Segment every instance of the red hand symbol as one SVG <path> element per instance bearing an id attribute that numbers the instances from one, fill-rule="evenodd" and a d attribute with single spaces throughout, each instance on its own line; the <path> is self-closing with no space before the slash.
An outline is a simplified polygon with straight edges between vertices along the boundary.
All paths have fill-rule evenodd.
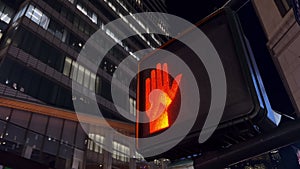
<path id="1" fill-rule="evenodd" d="M 168 108 L 174 99 L 178 90 L 179 85 L 182 75 L 182 74 L 177 75 L 173 82 L 171 86 L 169 80 L 168 67 L 166 63 L 164 63 L 162 68 L 161 64 L 157 64 L 156 69 L 151 71 L 151 77 L 146 79 L 145 102 L 146 113 L 149 119 L 150 123 L 150 134 L 152 133 L 166 128 L 169 127 L 168 110 Z"/>

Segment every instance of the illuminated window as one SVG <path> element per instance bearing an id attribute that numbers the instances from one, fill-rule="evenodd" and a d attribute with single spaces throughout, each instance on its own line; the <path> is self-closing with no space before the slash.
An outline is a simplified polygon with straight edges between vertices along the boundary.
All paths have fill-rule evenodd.
<path id="1" fill-rule="evenodd" d="M 26 17 L 31 18 L 32 12 L 33 14 L 34 6 L 33 5 L 29 5 L 29 6 L 25 15 Z"/>
<path id="2" fill-rule="evenodd" d="M 83 4 L 79 2 L 76 6 L 76 8 L 84 14 L 87 15 L 87 11 L 86 8 L 82 5 Z"/>
<path id="3" fill-rule="evenodd" d="M 134 107 L 133 111 L 133 115 L 136 116 L 136 111 L 137 109 L 136 104 L 136 100 L 134 100 L 133 103 L 133 109 Z"/>
<path id="4" fill-rule="evenodd" d="M 41 17 L 39 25 L 45 29 L 47 29 L 49 24 L 50 20 L 44 13 Z"/>
<path id="5" fill-rule="evenodd" d="M 39 9 L 35 8 L 34 8 L 29 15 L 31 15 L 31 18 L 30 19 L 36 23 L 37 23 L 38 25 L 41 20 L 41 18 L 43 14 Z"/>
<path id="6" fill-rule="evenodd" d="M 55 36 L 61 40 L 61 41 L 66 42 L 69 32 L 60 24 L 53 20 L 50 20 L 48 16 L 40 10 L 32 5 L 29 5 L 29 6 L 26 12 L 25 16 L 43 28 L 48 31 Z M 14 19 L 15 22 L 19 17 L 21 17 L 22 16 L 26 8 L 25 6 L 23 9 L 24 10 L 19 11 Z M 71 41 L 74 39 L 71 34 L 70 37 L 70 42 Z M 77 41 L 77 45 L 79 44 Z M 79 50 L 81 49 L 80 47 Z M 70 43 L 69 44 L 70 46 Z"/>
<path id="7" fill-rule="evenodd" d="M 69 57 L 65 57 L 64 65 L 63 70 L 63 74 L 71 78 L 84 86 L 92 91 L 95 91 L 98 95 L 100 92 L 100 79 L 96 74 L 85 68 L 81 65 L 74 61 L 70 58 Z"/>
<path id="8" fill-rule="evenodd" d="M 72 61 L 73 60 L 68 57 L 66 57 L 65 60 L 65 62 L 63 70 L 63 74 L 67 76 L 71 75 L 70 74 L 71 67 Z"/>
<path id="9" fill-rule="evenodd" d="M 88 146 L 87 147 L 88 149 L 93 151 L 94 143 L 95 142 L 91 141 L 94 140 L 94 134 L 89 134 L 89 138 L 92 140 L 89 140 L 88 141 Z"/>
<path id="10" fill-rule="evenodd" d="M 100 135 L 96 134 L 95 136 L 95 140 L 96 144 L 94 150 L 96 152 L 103 153 L 103 149 L 104 137 Z"/>
<path id="11" fill-rule="evenodd" d="M 77 78 L 78 64 L 77 62 L 72 62 L 71 76 L 70 77 L 74 80 L 78 79 Z"/>
<path id="12" fill-rule="evenodd" d="M 6 23 L 6 24 L 10 24 L 9 23 L 11 20 L 13 16 L 14 12 L 14 10 L 7 6 L 1 1 L 0 2 L 0 20 Z"/>
<path id="13" fill-rule="evenodd" d="M 136 3 L 141 6 L 141 0 L 136 0 Z"/>
<path id="14" fill-rule="evenodd" d="M 129 98 L 130 106 L 130 114 L 134 115 L 135 117 L 136 115 L 136 100 L 132 98 Z"/>
<path id="15" fill-rule="evenodd" d="M 91 74 L 89 70 L 85 69 L 84 83 L 84 87 L 89 88 L 89 86 L 90 74 Z"/>
<path id="16" fill-rule="evenodd" d="M 78 2 L 76 6 L 76 8 L 89 18 L 93 23 L 97 24 L 97 15 L 92 11 L 86 8 L 86 6 L 85 6 L 80 2 Z"/>
<path id="17" fill-rule="evenodd" d="M 83 80 L 84 72 L 84 67 L 81 65 L 79 65 L 78 73 L 77 78 L 77 82 L 81 84 L 82 84 Z"/>
<path id="18" fill-rule="evenodd" d="M 27 17 L 37 24 L 44 28 L 45 29 L 47 29 L 49 24 L 50 20 L 42 11 L 32 5 L 29 5 L 28 9 L 25 15 Z"/>
<path id="19" fill-rule="evenodd" d="M 90 86 L 91 87 L 89 87 L 91 91 L 95 91 L 95 88 L 96 76 L 94 73 L 91 73 Z"/>
<path id="20" fill-rule="evenodd" d="M 88 149 L 95 152 L 100 153 L 100 154 L 103 153 L 104 136 L 102 136 L 98 134 L 94 134 L 90 133 L 89 136 L 89 138 L 92 140 L 88 140 Z"/>
<path id="21" fill-rule="evenodd" d="M 137 152 L 135 154 L 135 158 L 140 161 L 142 161 L 144 159 L 142 155 Z"/>
<path id="22" fill-rule="evenodd" d="M 130 151 L 129 147 L 124 145 L 124 144 L 119 143 L 115 141 L 113 141 L 113 150 L 112 157 L 115 159 L 125 162 L 129 162 L 130 152 Z"/>

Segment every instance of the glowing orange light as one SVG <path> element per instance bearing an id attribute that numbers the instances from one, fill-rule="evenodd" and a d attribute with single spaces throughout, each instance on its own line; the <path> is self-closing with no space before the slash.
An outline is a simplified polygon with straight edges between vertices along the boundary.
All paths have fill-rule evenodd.
<path id="1" fill-rule="evenodd" d="M 180 82 L 182 75 L 183 74 L 180 74 L 174 79 L 172 84 L 170 88 L 170 85 L 169 80 L 168 67 L 166 63 L 164 63 L 162 68 L 161 64 L 157 64 L 156 69 L 151 71 L 151 75 L 149 79 L 148 77 L 145 82 L 146 82 L 145 88 L 146 86 L 145 93 L 145 105 L 146 113 L 151 122 L 150 121 L 149 129 L 149 133 L 151 134 L 166 128 L 170 126 L 169 122 L 168 113 L 168 108 L 172 102 L 175 97 L 178 90 L 178 86 Z M 155 92 L 152 91 L 156 89 L 159 89 L 159 91 Z"/>

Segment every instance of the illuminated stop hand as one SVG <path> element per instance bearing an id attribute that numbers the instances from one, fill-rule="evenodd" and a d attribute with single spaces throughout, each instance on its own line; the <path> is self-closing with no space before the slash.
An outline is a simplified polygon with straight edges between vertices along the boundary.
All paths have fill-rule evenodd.
<path id="1" fill-rule="evenodd" d="M 151 77 L 146 79 L 146 84 L 145 97 L 146 113 L 149 119 L 150 123 L 150 133 L 152 133 L 166 128 L 169 127 L 168 110 L 168 108 L 174 99 L 178 90 L 179 85 L 182 75 L 182 74 L 177 75 L 170 86 L 170 83 L 168 71 L 168 67 L 166 63 L 165 63 L 162 68 L 161 64 L 157 64 L 156 69 L 151 71 Z"/>
<path id="2" fill-rule="evenodd" d="M 148 100 L 146 104 L 147 105 L 147 109 L 146 113 L 148 117 L 150 120 L 150 122 L 153 121 L 159 117 L 171 103 L 172 102 L 170 97 L 166 93 L 159 89 L 155 89 L 150 92 Z M 150 109 L 149 107 L 150 105 Z"/>

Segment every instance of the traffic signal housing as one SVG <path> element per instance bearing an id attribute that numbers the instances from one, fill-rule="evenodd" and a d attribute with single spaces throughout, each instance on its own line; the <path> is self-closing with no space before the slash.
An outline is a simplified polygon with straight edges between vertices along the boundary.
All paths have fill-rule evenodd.
<path id="1" fill-rule="evenodd" d="M 179 40 L 173 39 L 155 52 L 139 62 L 139 67 L 142 67 L 149 63 L 156 63 L 156 68 L 140 71 L 138 77 L 138 81 L 137 102 L 139 111 L 147 111 L 146 115 L 138 112 L 136 126 L 137 148 L 142 149 L 141 153 L 150 151 L 155 147 L 145 145 L 141 138 L 146 138 L 162 134 L 169 129 L 177 119 L 182 100 L 181 99 L 180 90 L 185 90 L 189 83 L 184 74 L 180 75 L 180 79 L 178 82 L 178 77 L 173 77 L 167 72 L 177 69 L 177 67 L 170 65 L 166 59 L 160 55 L 155 55 L 161 50 L 165 50 L 174 54 L 187 64 L 194 75 L 196 79 L 199 90 L 200 99 L 198 116 L 192 128 L 175 147 L 166 152 L 145 159 L 150 160 L 161 158 L 175 159 L 196 157 L 204 153 L 216 150 L 225 149 L 231 146 L 252 138 L 262 133 L 272 129 L 278 125 L 279 117 L 271 108 L 263 87 L 249 44 L 243 33 L 237 17 L 234 12 L 227 8 L 223 8 L 207 17 L 196 24 L 197 28 L 204 32 L 215 48 L 219 55 L 225 72 L 227 88 L 227 93 L 224 111 L 221 121 L 213 135 L 204 143 L 198 143 L 199 132 L 204 132 L 203 127 L 208 115 L 211 104 L 211 85 L 208 73 L 202 61 L 197 57 L 195 53 Z M 156 113 L 154 109 L 149 110 L 154 103 L 154 101 L 161 102 L 165 109 L 161 115 L 155 120 L 148 123 L 141 123 L 142 119 L 154 117 Z M 172 90 L 174 96 L 170 97 L 161 94 L 153 95 L 152 102 L 149 101 L 151 91 L 155 89 L 160 89 L 167 92 L 163 86 L 168 86 L 171 90 L 173 85 L 183 86 L 183 88 L 179 87 L 176 91 Z M 158 147 L 163 146 L 168 142 L 176 138 L 168 137 L 154 144 Z M 158 85 L 163 77 L 168 77 L 168 82 L 162 82 L 168 85 Z M 181 120 L 177 125 L 184 125 L 190 121 Z M 190 30 L 182 34 L 183 37 L 190 33 Z"/>

